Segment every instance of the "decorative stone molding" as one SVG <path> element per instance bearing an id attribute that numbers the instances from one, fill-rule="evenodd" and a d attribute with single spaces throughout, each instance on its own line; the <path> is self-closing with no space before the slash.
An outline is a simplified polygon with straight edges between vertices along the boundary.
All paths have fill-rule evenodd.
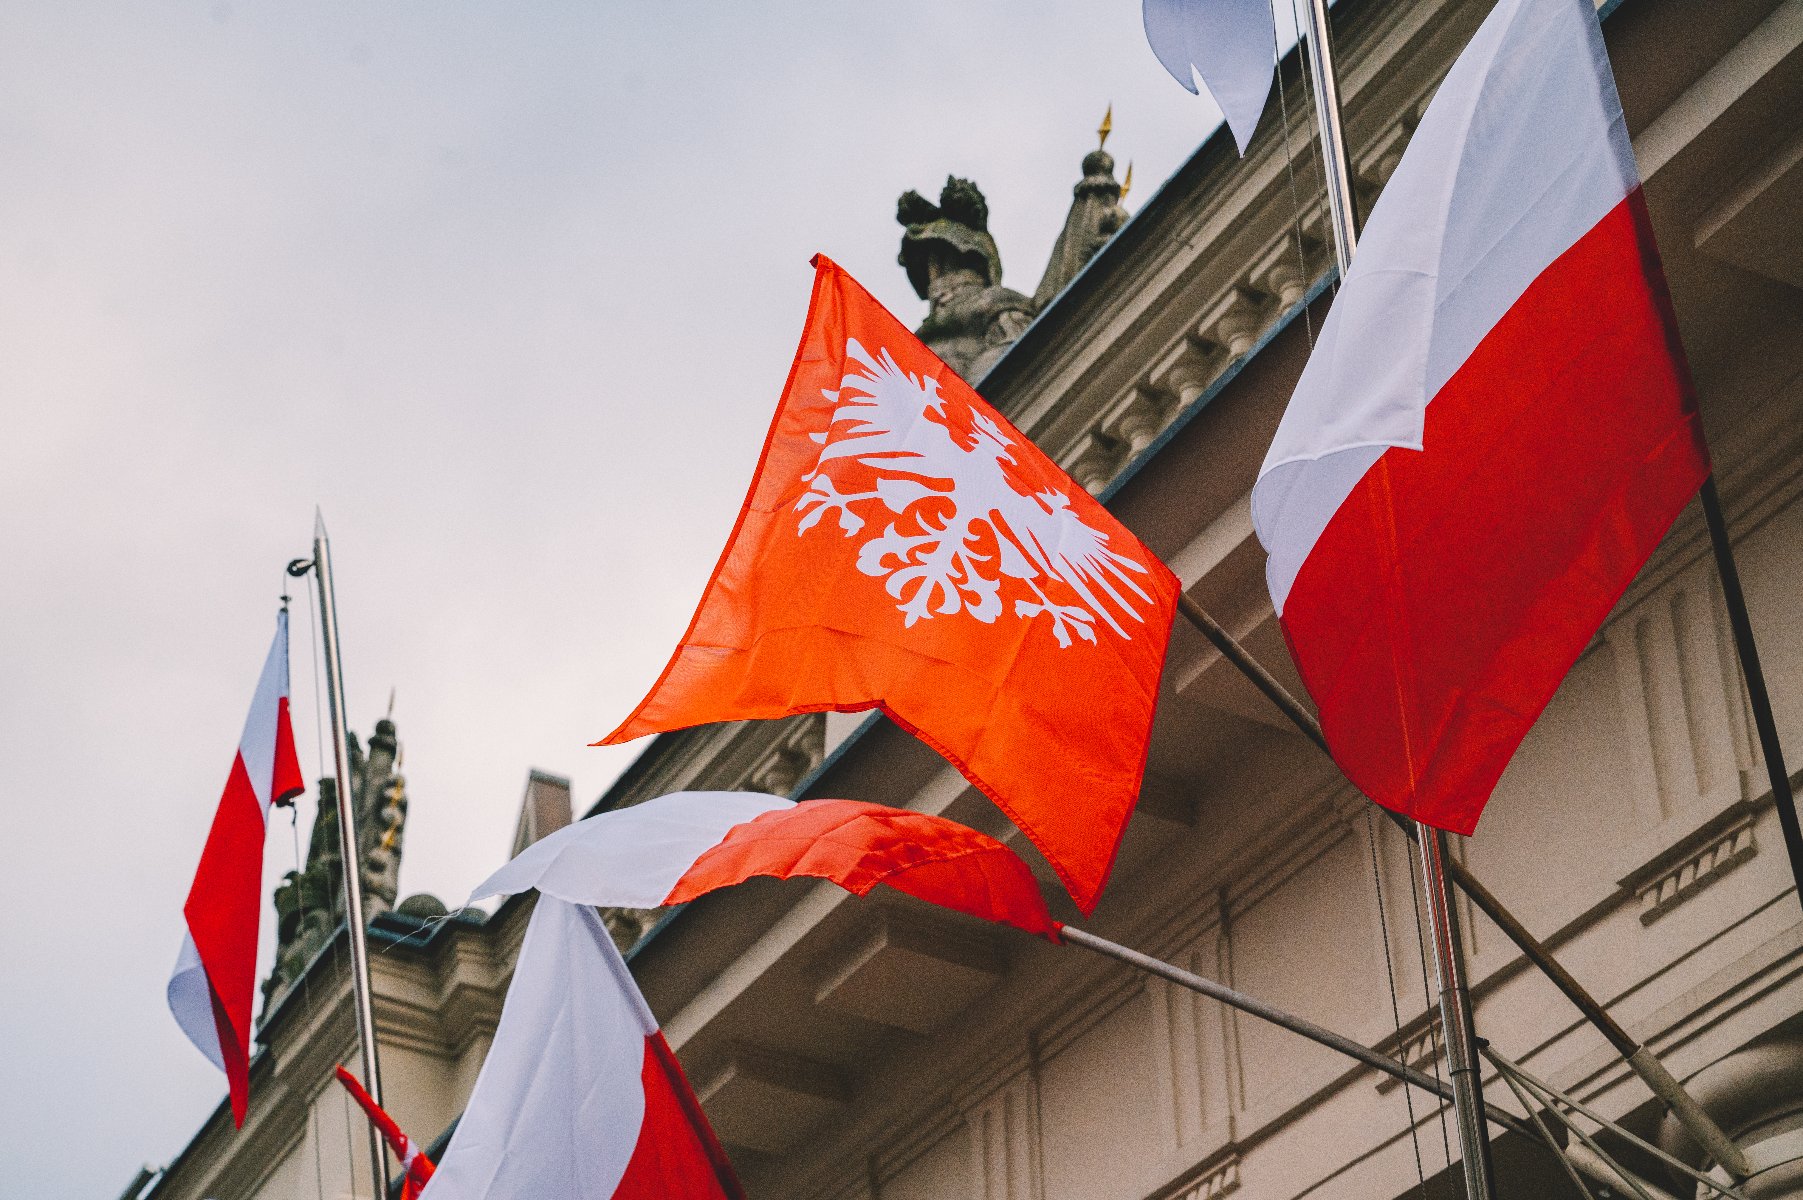
<path id="1" fill-rule="evenodd" d="M 659 909 L 636 909 L 607 907 L 599 910 L 603 923 L 613 938 L 618 949 L 624 953 L 634 947 L 657 923 L 664 911 Z"/>
<path id="2" fill-rule="evenodd" d="M 1200 1174 L 1159 1195 L 1158 1200 L 1214 1200 L 1237 1191 L 1240 1185 L 1240 1159 L 1237 1153 L 1230 1151 L 1225 1158 L 1207 1165 Z"/>
<path id="3" fill-rule="evenodd" d="M 1612 653 L 1628 733 L 1627 750 L 1645 823 L 1652 828 L 1672 820 L 1695 820 L 1695 814 L 1720 811 L 1746 798 L 1745 781 L 1754 766 L 1744 692 L 1730 647 L 1724 610 L 1708 563 L 1699 561 L 1618 615 L 1605 628 L 1602 639 Z"/>
<path id="4" fill-rule="evenodd" d="M 971 1131 L 974 1173 L 981 1186 L 980 1200 L 1043 1200 L 1043 1184 L 1038 1150 L 1040 1133 L 1036 1079 L 1032 1072 L 1023 1072 L 966 1114 Z"/>
<path id="5" fill-rule="evenodd" d="M 1223 347 L 1229 360 L 1235 359 L 1249 352 L 1269 325 L 1273 312 L 1272 297 L 1247 281 L 1232 287 L 1205 312 L 1198 331 L 1205 340 Z"/>
<path id="6" fill-rule="evenodd" d="M 1753 812 L 1739 811 L 1726 823 L 1714 822 L 1654 861 L 1649 867 L 1623 883 L 1632 890 L 1641 907 L 1639 917 L 1642 925 L 1649 925 L 1757 854 Z"/>
<path id="7" fill-rule="evenodd" d="M 1444 1043 L 1437 1011 L 1433 1011 L 1426 1019 L 1418 1018 L 1403 1029 L 1400 1036 L 1392 1036 L 1374 1048 L 1379 1052 L 1398 1061 L 1406 1066 L 1430 1075 L 1436 1074 L 1436 1065 L 1444 1054 Z M 1388 1093 L 1404 1085 L 1392 1076 L 1384 1075 L 1378 1079 L 1375 1086 L 1380 1093 Z"/>
<path id="8" fill-rule="evenodd" d="M 817 714 L 808 714 L 812 719 L 789 721 L 786 725 L 779 740 L 759 757 L 748 773 L 744 786 L 752 790 L 787 796 L 823 758 L 824 718 Z"/>
<path id="9" fill-rule="evenodd" d="M 1192 992 L 1155 978 L 1147 982 L 1160 1087 L 1167 1120 L 1177 1146 L 1188 1147 L 1200 1142 L 1211 1122 L 1224 1118 L 1228 1093 L 1226 1031 L 1222 1010 Z M 1170 956 L 1179 965 L 1200 975 L 1224 974 L 1219 948 L 1211 945 L 1206 951 L 1199 949 Z"/>

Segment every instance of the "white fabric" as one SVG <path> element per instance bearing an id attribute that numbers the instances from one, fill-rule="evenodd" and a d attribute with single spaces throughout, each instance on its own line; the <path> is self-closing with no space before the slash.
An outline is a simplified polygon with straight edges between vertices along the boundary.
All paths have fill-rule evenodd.
<path id="1" fill-rule="evenodd" d="M 1196 93 L 1191 64 L 1223 113 L 1241 154 L 1245 153 L 1269 98 L 1276 61 L 1275 30 L 1271 0 L 1143 0 L 1142 14 L 1148 41 L 1161 64 L 1186 90 Z"/>
<path id="2" fill-rule="evenodd" d="M 280 700 L 289 696 L 288 616 L 285 609 L 278 613 L 277 631 L 265 661 L 240 740 L 239 752 L 265 818 L 271 805 Z"/>
<path id="3" fill-rule="evenodd" d="M 576 904 L 639 908 L 658 908 L 695 861 L 724 838 L 730 829 L 763 813 L 792 806 L 792 802 L 780 796 L 751 792 L 677 792 L 622 809 L 598 814 L 556 832 L 531 845 L 475 889 L 469 902 L 534 889 Z"/>
<path id="4" fill-rule="evenodd" d="M 1440 87 L 1370 217 L 1351 265 L 1263 465 L 1251 502 L 1255 526 L 1268 554 L 1267 581 L 1279 615 L 1297 573 L 1325 526 L 1368 468 L 1391 446 L 1421 451 L 1427 405 L 1536 277 L 1627 197 L 1639 180 L 1592 0 L 1499 0 Z"/>
<path id="5" fill-rule="evenodd" d="M 450 1144 L 420 1196 L 424 1200 L 604 1200 L 613 1194 L 637 1146 L 645 1109 L 642 1075 L 648 1040 L 657 1026 L 595 910 L 542 895 L 531 917 L 494 1040 Z"/>
<path id="6" fill-rule="evenodd" d="M 215 1067 L 224 1072 L 225 1063 L 213 1014 L 210 991 L 197 948 L 190 935 L 184 930 L 183 943 L 166 990 L 167 1002 L 179 1026 L 192 1042 Z"/>

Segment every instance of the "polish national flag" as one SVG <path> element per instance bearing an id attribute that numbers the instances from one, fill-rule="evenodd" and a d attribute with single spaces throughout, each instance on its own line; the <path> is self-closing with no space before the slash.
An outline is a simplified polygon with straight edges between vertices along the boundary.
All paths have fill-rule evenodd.
<path id="1" fill-rule="evenodd" d="M 597 906 L 644 908 L 678 904 L 756 876 L 825 878 L 859 895 L 881 884 L 984 919 L 1002 921 L 1057 941 L 1056 927 L 1026 863 L 995 839 L 938 816 L 848 800 L 793 801 L 774 795 L 744 792 L 683 792 L 587 818 L 534 843 L 473 891 L 470 901 L 539 890 L 496 1035 L 465 1112 L 421 1200 L 649 1200 L 664 1197 L 741 1197 L 740 1185 L 668 1044 L 596 911 Z"/>
<path id="2" fill-rule="evenodd" d="M 1698 419 L 1620 105 L 1592 0 L 1500 0 L 1439 88 L 1373 214 L 1253 490 L 1253 518 L 1267 552 L 1269 591 L 1335 757 L 1352 781 L 1381 804 L 1450 831 L 1469 834 L 1510 757 L 1575 660 L 1709 470 Z"/>
<path id="3" fill-rule="evenodd" d="M 404 1173 L 399 1200 L 418 1200 L 422 1190 L 434 1173 L 434 1163 L 400 1128 L 391 1116 L 374 1101 L 355 1076 L 340 1065 L 334 1068 L 335 1076 L 380 1133 L 401 1164 Z"/>
<path id="4" fill-rule="evenodd" d="M 246 1113 L 261 896 L 264 835 L 269 806 L 288 802 L 304 790 L 289 717 L 288 619 L 285 608 L 278 615 L 275 636 L 265 661 L 235 757 L 184 910 L 187 932 L 166 992 L 171 1012 L 187 1036 L 227 1077 L 234 1123 L 241 1126 Z"/>
<path id="5" fill-rule="evenodd" d="M 533 889 L 574 904 L 643 909 L 685 903 L 707 893 L 757 877 L 825 879 L 861 896 L 879 884 L 981 919 L 1005 923 L 1055 940 L 1055 927 L 1038 886 L 1025 862 L 998 840 L 943 817 L 866 802 L 838 799 L 793 800 L 754 792 L 679 792 L 586 818 L 529 846 L 475 890 L 469 903 Z"/>
<path id="6" fill-rule="evenodd" d="M 689 629 L 651 692 L 606 743 L 707 723 L 879 708 L 948 758 L 1040 848 L 1085 913 L 1098 899 L 1139 791 L 1166 648 L 1180 588 L 1171 571 L 839 267 L 821 256 L 802 339 L 746 503 Z"/>
<path id="7" fill-rule="evenodd" d="M 541 894 L 529 922 L 495 1037 L 452 1138 L 421 1195 L 421 1200 L 661 1200 L 739 1200 L 743 1192 L 680 1066 L 594 908 Z"/>

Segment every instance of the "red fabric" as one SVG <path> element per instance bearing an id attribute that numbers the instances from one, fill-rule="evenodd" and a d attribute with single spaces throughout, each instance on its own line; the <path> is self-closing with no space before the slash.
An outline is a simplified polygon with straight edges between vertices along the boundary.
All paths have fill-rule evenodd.
<path id="1" fill-rule="evenodd" d="M 1026 864 L 999 841 L 942 817 L 852 800 L 820 799 L 769 812 L 731 828 L 721 842 L 701 855 L 673 889 L 665 904 L 684 903 L 707 892 L 758 876 L 823 878 L 861 896 L 882 883 L 930 902 L 984 919 L 1007 923 L 1042 936 L 1052 936 L 1053 926 L 1043 898 Z"/>
<path id="2" fill-rule="evenodd" d="M 256 971 L 258 920 L 261 902 L 261 871 L 265 821 L 241 755 L 236 755 L 183 912 L 206 974 L 226 1073 L 235 1125 L 242 1126 L 248 1103 L 248 1065 Z"/>
<path id="3" fill-rule="evenodd" d="M 335 1065 L 334 1072 L 337 1079 L 366 1114 L 406 1170 L 401 1200 L 413 1200 L 433 1174 L 434 1164 L 402 1131 L 390 1115 L 377 1104 L 357 1079 L 341 1065 Z"/>
<path id="4" fill-rule="evenodd" d="M 278 701 L 275 753 L 272 776 L 271 804 L 286 804 L 306 790 L 295 746 L 291 722 L 289 697 L 283 694 Z"/>
<path id="5" fill-rule="evenodd" d="M 836 265 L 820 256 L 807 325 L 745 506 L 687 634 L 647 698 L 606 743 L 704 723 L 877 707 L 939 751 L 1000 806 L 1045 854 L 1085 913 L 1095 905 L 1136 798 L 1179 585 L 1171 572 Z M 878 375 L 931 398 L 904 421 L 873 403 Z M 841 512 L 822 498 L 857 501 Z M 906 388 L 888 386 L 898 409 Z"/>
<path id="6" fill-rule="evenodd" d="M 1643 202 L 1637 190 L 1531 284 L 1427 408 L 1423 452 L 1391 449 L 1373 466 L 1333 517 L 1305 562 L 1286 603 L 1283 626 L 1335 757 L 1352 781 L 1377 802 L 1431 825 L 1469 835 L 1511 756 L 1576 659 L 1709 470 L 1694 401 Z"/>
<path id="7" fill-rule="evenodd" d="M 660 1031 L 648 1036 L 641 1076 L 645 1097 L 644 1117 L 633 1153 L 613 1194 L 613 1200 L 666 1200 L 678 1197 L 688 1200 L 743 1200 L 744 1192 L 731 1164 L 707 1120 L 680 1065 Z"/>

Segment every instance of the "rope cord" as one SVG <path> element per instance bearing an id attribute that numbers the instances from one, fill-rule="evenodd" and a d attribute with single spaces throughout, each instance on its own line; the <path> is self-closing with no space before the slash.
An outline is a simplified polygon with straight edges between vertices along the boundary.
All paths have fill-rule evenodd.
<path id="1" fill-rule="evenodd" d="M 320 654 L 318 642 L 318 627 L 319 623 L 317 589 L 309 589 L 309 631 L 310 637 L 315 717 L 315 737 L 317 778 L 323 778 L 325 773 L 323 756 L 324 722 L 321 706 L 320 667 Z"/>
<path id="2" fill-rule="evenodd" d="M 324 1200 L 323 1185 L 323 1171 L 320 1145 L 319 1118 L 316 1106 L 309 1106 L 309 1115 L 310 1139 L 313 1146 L 316 1181 L 316 1200 Z"/>
<path id="3" fill-rule="evenodd" d="M 339 1088 L 345 1115 L 345 1131 L 347 1143 L 347 1161 L 350 1167 L 347 1182 L 350 1196 L 355 1200 L 357 1193 L 355 1180 L 358 1160 L 355 1151 L 355 1140 L 352 1131 L 352 1125 L 354 1117 L 348 1092 L 344 1088 Z M 375 1200 L 383 1200 L 378 1196 Z"/>
<path id="4" fill-rule="evenodd" d="M 1429 983 L 1429 968 L 1414 858 L 1411 854 L 1410 888 L 1419 958 L 1424 1008 L 1431 1045 L 1430 1068 L 1436 1083 L 1444 1084 L 1439 1065 L 1442 1052 L 1439 1027 L 1435 1019 L 1435 1005 Z M 1442 1100 L 1437 1100 L 1438 1117 L 1446 1165 L 1449 1171 L 1454 1163 L 1446 1114 L 1447 1104 Z"/>
<path id="5" fill-rule="evenodd" d="M 1309 285 L 1304 244 L 1304 230 L 1303 211 L 1297 182 L 1291 142 L 1291 126 L 1284 83 L 1281 77 L 1281 57 L 1278 61 L 1276 88 L 1279 95 L 1283 134 L 1285 165 L 1292 208 L 1299 277 L 1305 290 Z M 1315 341 L 1309 305 L 1304 303 L 1303 310 L 1307 343 L 1312 353 Z"/>
<path id="6" fill-rule="evenodd" d="M 290 805 L 291 828 L 296 880 L 294 888 L 299 930 L 307 928 L 307 912 L 304 886 L 300 879 L 304 869 L 298 832 L 298 805 Z M 313 1145 L 316 1182 L 316 1200 L 324 1200 L 323 1185 L 323 1173 L 317 1105 L 309 1105 L 310 1139 Z M 301 981 L 303 1004 L 309 1011 L 312 1007 L 309 970 L 303 969 Z"/>
<path id="7" fill-rule="evenodd" d="M 1366 804 L 1364 813 L 1376 898 L 1387 980 L 1398 1054 L 1402 1054 L 1403 1044 L 1398 991 L 1389 935 L 1377 843 L 1377 831 L 1372 815 L 1372 805 Z M 1418 1176 L 1419 1195 L 1427 1196 L 1425 1172 L 1412 1087 L 1401 1088 L 1407 1111 L 1409 1130 Z"/>

